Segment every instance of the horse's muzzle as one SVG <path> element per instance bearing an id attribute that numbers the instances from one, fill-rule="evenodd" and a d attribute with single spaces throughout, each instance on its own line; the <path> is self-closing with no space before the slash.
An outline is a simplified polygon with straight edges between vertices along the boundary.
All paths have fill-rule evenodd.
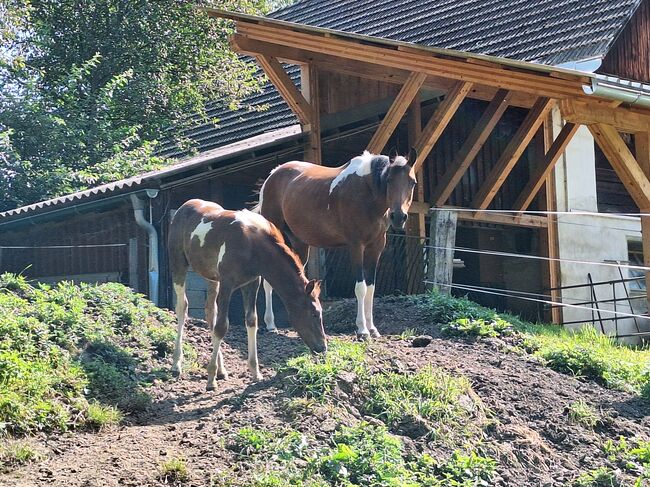
<path id="1" fill-rule="evenodd" d="M 400 211 L 398 212 L 391 212 L 389 217 L 390 219 L 391 226 L 395 229 L 399 230 L 403 229 L 407 220 L 408 216 L 406 213 Z"/>

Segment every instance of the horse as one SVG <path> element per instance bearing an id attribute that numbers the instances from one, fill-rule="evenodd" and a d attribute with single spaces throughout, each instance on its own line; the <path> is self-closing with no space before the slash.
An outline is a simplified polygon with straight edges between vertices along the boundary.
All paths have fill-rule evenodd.
<path id="1" fill-rule="evenodd" d="M 176 298 L 176 311 L 178 323 L 172 370 L 175 376 L 181 375 L 183 329 L 187 316 L 187 300 L 185 292 L 185 281 L 189 266 L 207 280 L 208 286 L 205 308 L 206 319 L 212 336 L 213 351 L 207 368 L 208 374 L 207 390 L 214 390 L 214 379 L 228 379 L 220 346 L 229 326 L 228 313 L 231 296 L 236 289 L 241 289 L 248 337 L 248 365 L 254 382 L 262 379 L 257 356 L 257 323 L 256 300 L 261 278 L 272 284 L 284 302 L 290 323 L 313 353 L 323 353 L 328 348 L 322 322 L 322 308 L 319 300 L 320 282 L 306 279 L 301 262 L 295 253 L 289 248 L 278 228 L 260 215 L 247 210 L 230 211 L 215 203 L 196 199 L 185 202 L 175 213 L 169 228 L 168 249 L 173 285 Z"/>
<path id="2" fill-rule="evenodd" d="M 386 232 L 390 224 L 397 229 L 404 229 L 416 184 L 415 172 L 404 156 L 396 156 L 393 160 L 383 155 L 375 155 L 367 151 L 340 167 L 327 167 L 300 161 L 287 162 L 274 169 L 261 186 L 258 206 L 253 209 L 275 224 L 285 235 L 304 264 L 308 260 L 309 246 L 325 248 L 345 247 L 349 249 L 356 284 L 357 312 L 356 323 L 358 336 L 364 339 L 380 336 L 373 320 L 373 304 L 377 264 L 386 242 Z M 264 317 L 268 331 L 276 331 L 272 302 L 273 283 L 265 281 L 266 309 Z"/>

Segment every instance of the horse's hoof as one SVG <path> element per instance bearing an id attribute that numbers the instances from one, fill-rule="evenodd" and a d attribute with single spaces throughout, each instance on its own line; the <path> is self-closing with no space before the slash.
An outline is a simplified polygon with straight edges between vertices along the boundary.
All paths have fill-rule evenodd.
<path id="1" fill-rule="evenodd" d="M 172 374 L 173 378 L 178 379 L 182 378 L 181 377 L 181 372 L 180 370 L 172 369 Z"/>
<path id="2" fill-rule="evenodd" d="M 375 328 L 371 329 L 370 330 L 370 336 L 373 338 L 377 338 L 381 337 L 381 336 L 377 329 Z"/>
<path id="3" fill-rule="evenodd" d="M 371 340 L 371 336 L 370 333 L 358 333 L 357 331 L 356 336 L 359 341 L 369 341 Z"/>
<path id="4" fill-rule="evenodd" d="M 257 373 L 252 375 L 252 381 L 254 382 L 258 382 L 263 380 L 263 377 L 261 373 Z"/>
<path id="5" fill-rule="evenodd" d="M 219 380 L 228 380 L 228 373 L 226 372 L 218 372 L 216 375 L 216 379 Z"/>
<path id="6" fill-rule="evenodd" d="M 206 387 L 206 391 L 208 391 L 208 392 L 216 390 L 216 387 L 213 385 L 207 385 Z"/>
<path id="7" fill-rule="evenodd" d="M 272 328 L 266 328 L 267 333 L 269 333 L 278 334 L 279 332 L 276 326 Z"/>

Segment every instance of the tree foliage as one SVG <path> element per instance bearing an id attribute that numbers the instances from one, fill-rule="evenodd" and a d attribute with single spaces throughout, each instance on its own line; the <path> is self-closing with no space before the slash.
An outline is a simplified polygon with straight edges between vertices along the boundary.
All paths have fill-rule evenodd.
<path id="1" fill-rule="evenodd" d="M 0 193 L 0 210 L 85 188 L 91 185 L 124 177 L 156 167 L 162 160 L 151 157 L 157 140 L 174 137 L 182 127 L 206 115 L 206 105 L 216 100 L 234 106 L 258 87 L 254 66 L 237 57 L 228 47 L 229 23 L 209 17 L 188 0 L 0 0 Z M 264 13 L 268 7 L 266 0 L 216 0 L 207 3 L 211 6 L 252 13 Z"/>

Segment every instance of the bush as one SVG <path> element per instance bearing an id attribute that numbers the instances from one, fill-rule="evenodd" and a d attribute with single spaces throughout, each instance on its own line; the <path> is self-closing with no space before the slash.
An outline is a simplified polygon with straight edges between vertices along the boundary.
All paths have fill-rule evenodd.
<path id="1" fill-rule="evenodd" d="M 157 360 L 165 356 L 173 340 L 173 315 L 156 307 L 142 296 L 119 284 L 110 283 L 97 286 L 84 284 L 78 286 L 63 282 L 56 285 L 31 285 L 21 276 L 4 274 L 0 276 L 0 429 L 13 434 L 26 434 L 41 430 L 65 430 L 72 427 L 85 426 L 96 428 L 119 421 L 120 415 L 113 406 L 126 412 L 144 408 L 149 400 L 143 387 L 147 382 Z"/>

